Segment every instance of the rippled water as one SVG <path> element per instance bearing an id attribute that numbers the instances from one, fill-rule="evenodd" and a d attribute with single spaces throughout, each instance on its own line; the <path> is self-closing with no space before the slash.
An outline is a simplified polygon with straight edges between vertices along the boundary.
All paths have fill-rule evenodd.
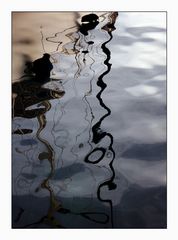
<path id="1" fill-rule="evenodd" d="M 166 228 L 166 222 L 166 14 L 159 12 L 127 12 L 99 13 L 99 23 L 87 32 L 81 26 L 81 18 L 78 19 L 77 26 L 70 26 L 65 29 L 60 29 L 47 37 L 41 26 L 41 37 L 39 41 L 46 51 L 47 42 L 50 46 L 51 61 L 53 65 L 49 81 L 45 83 L 39 83 L 26 64 L 26 70 L 12 87 L 13 95 L 13 119 L 12 123 L 13 133 L 13 157 L 12 161 L 13 173 L 13 227 L 18 228 Z"/>

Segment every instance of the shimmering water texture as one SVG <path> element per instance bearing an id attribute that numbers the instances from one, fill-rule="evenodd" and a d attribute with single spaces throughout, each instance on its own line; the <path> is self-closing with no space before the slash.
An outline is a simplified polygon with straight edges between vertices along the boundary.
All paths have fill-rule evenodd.
<path id="1" fill-rule="evenodd" d="M 166 14 L 162 12 L 104 12 L 32 13 L 14 12 L 12 16 L 13 20 L 13 38 L 12 125 L 12 228 L 166 228 Z"/>

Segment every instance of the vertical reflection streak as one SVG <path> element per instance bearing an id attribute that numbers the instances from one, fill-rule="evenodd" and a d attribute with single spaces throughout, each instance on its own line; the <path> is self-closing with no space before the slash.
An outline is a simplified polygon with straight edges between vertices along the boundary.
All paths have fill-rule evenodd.
<path id="1" fill-rule="evenodd" d="M 46 51 L 44 45 L 44 37 L 42 29 L 42 26 L 40 27 L 41 31 L 40 30 L 41 38 L 41 42 L 44 54 Z"/>
<path id="2" fill-rule="evenodd" d="M 101 48 L 106 55 L 107 57 L 104 63 L 107 67 L 107 70 L 99 76 L 97 83 L 97 84 L 101 89 L 99 93 L 95 96 L 98 98 L 100 104 L 103 108 L 107 110 L 107 113 L 102 117 L 101 118 L 98 123 L 95 124 L 92 129 L 93 131 L 93 139 L 94 143 L 98 143 L 100 140 L 106 136 L 108 136 L 109 137 L 111 141 L 109 146 L 109 150 L 113 153 L 113 156 L 111 161 L 109 164 L 109 166 L 112 172 L 112 176 L 111 176 L 110 180 L 106 181 L 103 183 L 99 185 L 97 192 L 98 199 L 101 201 L 109 203 L 111 211 L 111 223 L 112 227 L 114 227 L 113 216 L 113 210 L 112 201 L 109 199 L 107 199 L 103 200 L 100 195 L 102 187 L 108 185 L 113 182 L 115 176 L 115 172 L 113 167 L 112 165 L 115 158 L 115 153 L 112 147 L 113 143 L 113 136 L 109 133 L 98 134 L 98 132 L 97 132 L 100 127 L 101 123 L 105 118 L 111 114 L 111 110 L 105 105 L 101 97 L 101 95 L 104 90 L 107 86 L 107 84 L 103 82 L 103 77 L 109 73 L 111 69 L 111 65 L 113 65 L 109 63 L 111 56 L 110 50 L 106 47 L 106 44 L 110 42 L 112 39 L 112 34 L 113 33 L 109 32 L 108 33 L 110 37 L 109 40 L 102 44 Z"/>
<path id="3" fill-rule="evenodd" d="M 61 204 L 56 201 L 53 190 L 50 185 L 49 182 L 49 180 L 53 177 L 55 169 L 55 156 L 53 148 L 51 146 L 47 140 L 43 139 L 40 135 L 41 131 L 45 128 L 46 124 L 46 119 L 45 114 L 42 114 L 38 116 L 37 117 L 39 124 L 39 128 L 37 131 L 36 135 L 39 141 L 41 141 L 46 147 L 48 151 L 48 156 L 47 158 L 50 164 L 50 172 L 47 178 L 42 182 L 41 187 L 47 189 L 50 195 L 50 206 L 47 215 L 47 220 L 51 221 L 52 217 L 53 219 L 53 215 L 61 206 Z M 45 101 L 41 103 L 45 108 L 45 112 L 49 111 L 51 107 L 51 105 L 49 101 Z M 36 192 L 40 190 L 37 187 Z M 41 160 L 40 158 L 40 154 L 39 157 L 40 161 Z"/>
<path id="4" fill-rule="evenodd" d="M 110 205 L 110 212 L 111 220 L 110 218 L 112 228 L 114 227 L 113 216 L 113 207 L 112 200 L 110 199 L 103 199 L 101 196 L 101 188 L 105 186 L 108 186 L 109 190 L 115 189 L 116 187 L 115 183 L 113 181 L 115 177 L 115 172 L 113 166 L 113 162 L 115 158 L 115 152 L 112 147 L 113 143 L 113 137 L 110 133 L 101 131 L 100 127 L 103 120 L 111 114 L 111 110 L 104 103 L 101 95 L 107 86 L 107 85 L 103 80 L 104 76 L 108 74 L 110 72 L 112 64 L 109 63 L 109 62 L 111 58 L 111 53 L 109 49 L 105 46 L 113 39 L 112 33 L 112 29 L 107 31 L 109 35 L 109 39 L 101 45 L 101 48 L 106 57 L 104 64 L 107 68 L 98 78 L 97 84 L 101 89 L 96 96 L 99 102 L 101 107 L 105 109 L 107 113 L 101 117 L 97 123 L 92 127 L 93 136 L 93 140 L 92 141 L 96 144 L 98 144 L 104 137 L 108 136 L 110 140 L 110 143 L 108 149 L 112 154 L 112 158 L 109 164 L 110 169 L 112 174 L 111 175 L 110 179 L 100 184 L 97 190 L 97 196 L 100 201 L 107 203 Z M 97 147 L 91 151 L 85 158 L 85 162 L 96 164 L 102 160 L 106 153 L 106 149 L 102 147 Z M 101 151 L 102 153 L 101 157 L 97 160 L 93 162 L 89 161 L 89 156 L 96 151 Z"/>

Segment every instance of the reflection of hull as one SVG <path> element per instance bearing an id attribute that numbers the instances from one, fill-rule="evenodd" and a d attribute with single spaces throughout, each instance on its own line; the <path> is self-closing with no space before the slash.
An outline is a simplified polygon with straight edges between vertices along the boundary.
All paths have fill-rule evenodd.
<path id="1" fill-rule="evenodd" d="M 31 106 L 39 103 L 43 101 L 49 100 L 57 98 L 61 98 L 64 94 L 66 92 L 62 91 L 52 90 L 45 88 L 44 88 L 34 79 L 26 79 L 26 80 L 18 82 L 13 84 L 12 89 L 13 93 L 17 94 L 14 100 L 13 107 L 13 116 L 16 117 L 34 118 L 39 115 L 45 113 L 45 109 L 44 108 L 40 108 L 28 110 L 27 108 Z"/>

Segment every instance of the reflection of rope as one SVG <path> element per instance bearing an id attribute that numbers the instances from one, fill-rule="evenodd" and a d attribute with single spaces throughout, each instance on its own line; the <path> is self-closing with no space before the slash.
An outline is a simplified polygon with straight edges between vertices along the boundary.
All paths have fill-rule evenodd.
<path id="1" fill-rule="evenodd" d="M 41 28 L 41 32 L 40 30 L 41 36 L 41 45 L 42 43 L 43 52 L 46 53 L 44 45 L 44 40 L 43 42 L 44 38 L 43 31 L 42 30 L 42 26 L 39 28 Z"/>
<path id="2" fill-rule="evenodd" d="M 50 206 L 46 218 L 50 221 L 53 216 L 53 215 L 57 209 L 58 210 L 61 206 L 61 204 L 56 201 L 53 190 L 49 184 L 49 180 L 53 177 L 55 169 L 55 164 L 54 151 L 50 144 L 49 144 L 47 140 L 43 139 L 40 135 L 41 131 L 45 128 L 46 124 L 46 118 L 44 114 L 40 114 L 42 115 L 37 116 L 37 118 L 39 122 L 39 128 L 37 131 L 36 135 L 39 140 L 40 141 L 46 146 L 48 151 L 48 155 L 47 158 L 50 163 L 51 167 L 51 170 L 47 178 L 42 182 L 41 187 L 46 189 L 49 191 L 50 195 Z M 49 101 L 45 101 L 41 104 L 45 106 L 46 113 L 51 107 L 51 103 L 50 105 Z M 38 188 L 35 190 L 37 191 L 40 189 Z"/>
<path id="3" fill-rule="evenodd" d="M 75 26 L 71 27 L 70 27 L 60 32 L 57 32 L 53 35 L 55 36 L 48 37 L 47 36 L 46 41 L 54 43 L 58 43 L 56 50 L 57 51 L 58 51 L 60 46 L 63 42 L 61 41 L 55 41 L 50 39 L 56 38 L 58 34 L 61 34 L 67 31 L 68 30 L 69 30 L 77 27 Z M 67 36 L 70 40 L 71 38 L 71 34 L 73 33 L 69 33 L 64 35 Z M 78 39 L 73 40 L 76 42 L 77 40 Z"/>
<path id="4" fill-rule="evenodd" d="M 72 210 L 66 209 L 61 208 L 58 212 L 66 214 L 71 213 L 69 214 L 77 215 L 81 216 L 87 219 L 96 223 L 105 224 L 109 221 L 109 216 L 107 214 L 100 212 L 84 212 L 78 213 L 70 211 Z M 104 219 L 100 220 L 97 220 L 92 217 L 92 215 L 95 216 L 93 215 L 98 215 L 102 216 L 102 219 L 104 216 Z"/>
<path id="5" fill-rule="evenodd" d="M 55 38 L 56 38 L 58 34 L 60 34 L 66 32 L 66 31 L 77 27 L 75 26 L 71 27 L 70 27 L 60 32 L 57 32 L 53 35 L 55 36 L 47 37 L 46 40 L 47 41 L 54 43 L 59 43 L 59 41 L 49 40 Z"/>
<path id="6" fill-rule="evenodd" d="M 92 61 L 91 65 L 90 63 L 89 69 L 93 72 L 93 76 L 91 78 L 89 82 L 90 83 L 89 88 L 89 90 L 85 93 L 83 98 L 82 99 L 82 100 L 84 103 L 86 107 L 85 110 L 85 115 L 84 120 L 89 124 L 86 127 L 86 128 L 76 135 L 76 138 L 74 146 L 76 145 L 78 138 L 88 130 L 88 126 L 89 128 L 89 134 L 88 145 L 89 143 L 91 150 L 92 148 L 92 146 L 90 142 L 91 134 L 90 132 L 93 119 L 94 119 L 94 117 L 90 104 L 87 99 L 87 96 L 91 94 L 92 92 L 92 82 L 94 78 L 95 74 L 95 72 L 92 68 L 92 66 L 95 62 L 95 61 L 92 57 L 87 54 L 90 58 Z M 88 106 L 91 114 L 91 121 L 87 119 L 88 115 Z M 74 147 L 72 147 L 71 151 L 76 157 L 76 159 L 78 159 L 78 155 L 74 153 Z M 87 53 L 88 51 L 89 45 L 87 41 L 86 42 L 86 38 L 84 35 L 84 41 L 87 45 Z M 86 65 L 85 62 L 84 65 Z M 78 63 L 77 64 L 78 66 Z"/>
<path id="7" fill-rule="evenodd" d="M 62 156 L 64 148 L 64 147 L 57 145 L 56 140 L 56 136 L 55 138 L 54 132 L 58 132 L 60 131 L 56 131 L 55 128 L 56 125 L 55 120 L 55 115 L 58 109 L 57 110 L 58 105 L 56 105 L 55 110 L 53 117 L 53 123 L 54 123 L 51 131 L 54 141 L 55 146 L 60 148 L 61 150 L 60 156 L 59 156 L 61 160 L 61 164 L 63 167 L 63 160 Z M 61 105 L 61 112 L 62 112 L 61 116 L 58 121 L 58 125 L 59 124 L 61 119 L 62 119 L 64 113 L 63 108 Z M 59 158 L 57 164 L 56 168 L 57 167 L 59 163 Z M 67 134 L 69 134 L 68 131 Z M 60 102 L 59 103 L 60 105 Z"/>
<path id="8" fill-rule="evenodd" d="M 90 146 L 92 151 L 93 148 L 91 142 L 90 144 L 91 138 L 91 132 L 92 124 L 94 117 L 94 115 L 92 109 L 88 100 L 89 99 L 87 99 L 90 94 L 92 94 L 92 82 L 95 76 L 95 71 L 96 70 L 92 69 L 93 64 L 95 63 L 95 59 L 93 58 L 88 54 L 91 60 L 92 60 L 92 64 L 91 62 L 89 69 L 90 67 L 90 69 L 93 73 L 93 77 L 90 80 L 90 88 L 88 92 L 86 92 L 83 98 L 88 106 L 90 111 L 91 116 L 91 120 L 89 121 L 88 119 L 89 125 L 89 136 L 88 143 Z"/>
<path id="9" fill-rule="evenodd" d="M 110 36 L 109 40 L 103 43 L 101 47 L 107 58 L 105 59 L 104 63 L 107 67 L 107 70 L 101 74 L 98 78 L 97 84 L 101 89 L 97 95 L 96 96 L 98 99 L 101 106 L 102 107 L 107 110 L 107 113 L 103 116 L 100 119 L 92 128 L 93 134 L 93 142 L 96 144 L 100 142 L 104 137 L 108 136 L 110 139 L 110 144 L 108 149 L 112 152 L 112 159 L 109 164 L 110 170 L 111 168 L 112 175 L 109 180 L 106 181 L 99 185 L 97 192 L 97 196 L 99 200 L 103 202 L 107 202 L 110 206 L 111 212 L 111 223 L 112 227 L 114 227 L 113 218 L 113 211 L 112 200 L 108 199 L 102 199 L 100 195 L 102 186 L 108 186 L 110 190 L 115 188 L 116 186 L 113 182 L 115 175 L 114 169 L 112 165 L 115 157 L 115 153 L 112 147 L 113 143 L 113 136 L 109 133 L 100 131 L 100 127 L 103 120 L 111 114 L 111 110 L 105 105 L 102 99 L 101 95 L 104 90 L 107 86 L 107 84 L 103 82 L 103 77 L 109 73 L 111 69 L 111 65 L 109 62 L 110 58 L 110 51 L 106 46 L 107 43 L 111 41 L 112 37 L 112 33 L 108 31 L 109 36 Z M 85 158 L 85 162 L 95 164 L 99 163 L 104 157 L 106 152 L 106 149 L 102 147 L 97 147 L 91 151 Z M 102 153 L 100 157 L 96 160 L 92 162 L 89 158 L 92 153 L 97 151 L 99 151 Z"/>

